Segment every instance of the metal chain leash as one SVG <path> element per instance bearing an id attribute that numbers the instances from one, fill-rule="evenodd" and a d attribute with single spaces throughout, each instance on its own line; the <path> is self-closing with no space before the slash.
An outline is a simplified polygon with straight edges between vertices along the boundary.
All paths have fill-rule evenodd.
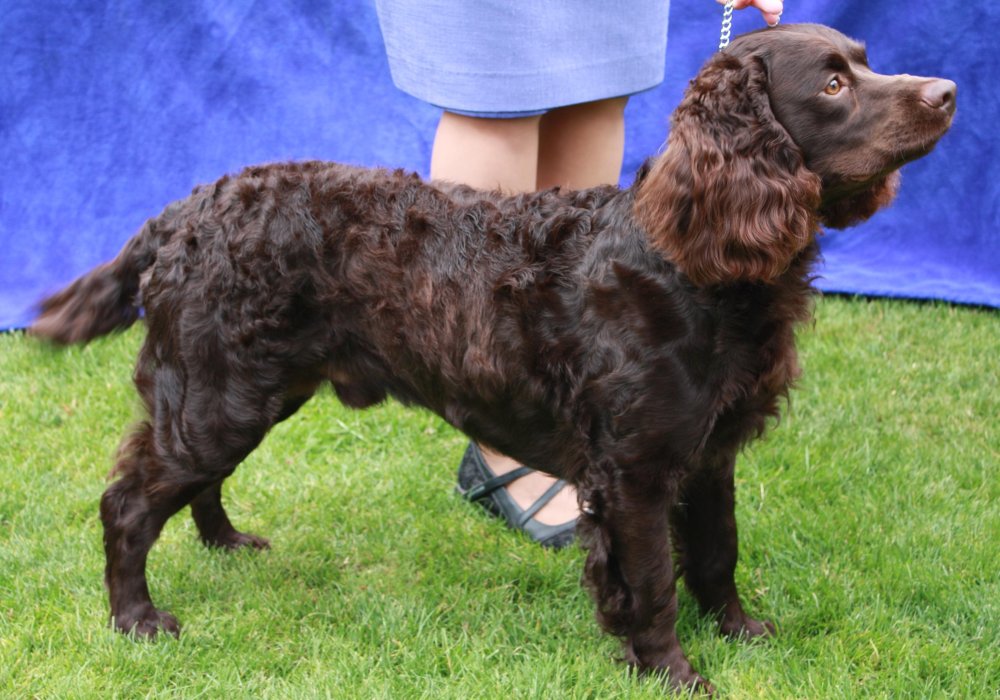
<path id="1" fill-rule="evenodd" d="M 720 51 L 726 48 L 730 42 L 732 23 L 732 18 L 735 0 L 727 0 L 724 7 L 719 48 Z"/>

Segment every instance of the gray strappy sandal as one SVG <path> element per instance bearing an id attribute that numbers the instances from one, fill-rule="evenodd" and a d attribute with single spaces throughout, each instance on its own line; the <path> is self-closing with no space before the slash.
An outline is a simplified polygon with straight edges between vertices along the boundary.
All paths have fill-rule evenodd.
<path id="1" fill-rule="evenodd" d="M 534 520 L 534 515 L 552 499 L 567 483 L 559 479 L 526 509 L 522 509 L 503 487 L 535 470 L 523 466 L 504 474 L 496 475 L 490 470 L 476 444 L 470 442 L 459 467 L 456 491 L 467 500 L 477 503 L 494 515 L 502 519 L 510 527 L 524 532 L 535 541 L 546 547 L 563 548 L 574 540 L 576 519 L 557 525 L 547 525 Z"/>

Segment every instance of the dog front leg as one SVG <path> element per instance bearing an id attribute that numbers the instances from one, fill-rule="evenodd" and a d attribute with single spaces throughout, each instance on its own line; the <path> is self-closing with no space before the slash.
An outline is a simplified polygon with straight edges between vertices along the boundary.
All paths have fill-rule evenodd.
<path id="1" fill-rule="evenodd" d="M 698 601 L 702 611 L 718 618 L 721 633 L 730 637 L 753 637 L 774 634 L 772 622 L 753 619 L 744 611 L 737 589 L 734 576 L 738 555 L 737 527 L 735 518 L 734 455 L 724 454 L 708 462 L 690 476 L 683 485 L 678 505 L 672 510 L 672 523 L 681 557 L 681 566 L 687 587 Z"/>
<path id="2" fill-rule="evenodd" d="M 671 684 L 679 689 L 695 688 L 711 692 L 711 685 L 696 672 L 687 659 L 677 639 L 675 625 L 677 614 L 676 579 L 671 554 L 668 513 L 669 495 L 667 489 L 649 488 L 648 484 L 623 483 L 631 480 L 621 477 L 614 486 L 582 490 L 583 512 L 577 528 L 581 542 L 588 550 L 584 579 L 596 602 L 598 619 L 609 632 L 623 638 L 626 662 L 643 672 L 664 673 Z"/>

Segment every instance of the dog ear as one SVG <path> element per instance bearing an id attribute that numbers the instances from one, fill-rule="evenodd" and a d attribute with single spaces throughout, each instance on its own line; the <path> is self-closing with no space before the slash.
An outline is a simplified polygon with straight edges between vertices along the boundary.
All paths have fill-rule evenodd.
<path id="1" fill-rule="evenodd" d="M 783 273 L 806 246 L 817 229 L 821 186 L 819 177 L 805 167 L 801 152 L 770 109 L 764 61 L 754 56 L 738 57 L 721 53 L 712 58 L 698 74 L 672 118 L 672 126 L 667 148 L 638 186 L 635 208 L 637 218 L 654 245 L 698 286 L 745 281 L 770 282 Z"/>

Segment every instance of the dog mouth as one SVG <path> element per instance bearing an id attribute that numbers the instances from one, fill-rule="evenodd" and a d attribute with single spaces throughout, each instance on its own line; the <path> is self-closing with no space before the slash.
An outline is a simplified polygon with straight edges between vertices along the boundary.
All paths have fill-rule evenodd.
<path id="1" fill-rule="evenodd" d="M 929 154 L 934 148 L 940 140 L 950 128 L 953 117 L 949 116 L 945 124 L 941 126 L 933 133 L 920 140 L 917 144 L 901 150 L 897 156 L 895 164 L 889 170 L 898 169 L 910 162 L 917 160 Z"/>
<path id="2" fill-rule="evenodd" d="M 869 171 L 861 174 L 846 175 L 842 174 L 827 177 L 823 179 L 823 202 L 827 203 L 849 197 L 877 185 L 909 163 L 923 158 L 932 151 L 951 126 L 950 116 L 946 123 L 930 134 L 898 146 L 881 158 L 882 164 L 876 166 Z"/>
<path id="3" fill-rule="evenodd" d="M 911 125 L 908 129 L 902 129 L 895 136 L 899 138 L 908 131 L 912 135 L 904 141 L 908 142 L 898 149 L 896 169 L 908 163 L 928 155 L 942 138 L 951 128 L 955 115 L 955 104 L 953 96 L 944 108 L 934 108 L 923 113 L 915 125 Z"/>

